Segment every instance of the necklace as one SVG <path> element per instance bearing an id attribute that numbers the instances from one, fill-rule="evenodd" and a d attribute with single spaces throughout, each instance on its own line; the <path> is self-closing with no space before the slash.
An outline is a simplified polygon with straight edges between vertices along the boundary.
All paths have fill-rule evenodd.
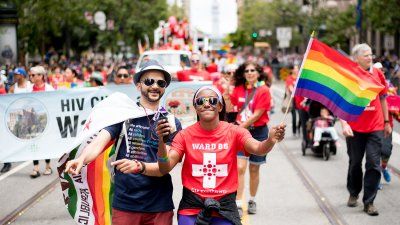
<path id="1" fill-rule="evenodd" d="M 139 105 L 143 108 L 146 115 L 147 120 L 148 122 L 150 134 L 150 138 L 153 140 L 157 140 L 158 136 L 157 138 L 157 134 L 156 137 L 154 137 L 153 132 L 155 132 L 155 128 L 156 124 L 155 122 L 152 126 L 151 123 L 151 119 L 150 119 L 146 109 L 143 105 L 138 102 Z"/>

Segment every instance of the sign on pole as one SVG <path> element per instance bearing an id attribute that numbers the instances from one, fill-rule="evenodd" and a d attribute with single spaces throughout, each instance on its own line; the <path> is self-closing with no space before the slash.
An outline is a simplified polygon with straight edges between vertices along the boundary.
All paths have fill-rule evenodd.
<path id="1" fill-rule="evenodd" d="M 384 38 L 384 48 L 387 50 L 393 50 L 395 47 L 395 40 L 393 35 L 385 35 Z"/>
<path id="2" fill-rule="evenodd" d="M 288 40 L 280 40 L 279 43 L 279 48 L 286 48 L 290 47 L 290 41 Z"/>
<path id="3" fill-rule="evenodd" d="M 290 27 L 278 27 L 277 30 L 277 37 L 278 41 L 285 40 L 290 41 L 292 38 L 292 28 Z"/>

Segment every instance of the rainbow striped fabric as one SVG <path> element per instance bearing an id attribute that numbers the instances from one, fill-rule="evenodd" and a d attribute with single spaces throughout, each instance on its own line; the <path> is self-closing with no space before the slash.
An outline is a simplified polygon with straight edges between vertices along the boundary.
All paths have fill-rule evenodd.
<path id="1" fill-rule="evenodd" d="M 297 83 L 296 89 L 294 94 L 298 96 L 303 96 L 321 103 L 327 107 L 333 114 L 346 121 L 355 121 L 365 108 L 379 93 L 384 87 L 380 82 L 374 79 L 369 72 L 361 68 L 357 64 L 330 47 L 315 39 L 311 38 L 303 63 Z"/>
<path id="2" fill-rule="evenodd" d="M 64 172 L 65 168 L 66 162 L 73 159 L 78 156 L 80 151 L 85 148 L 83 146 L 79 146 L 69 153 L 64 155 L 60 160 L 60 166 L 57 168 L 60 175 L 62 190 L 64 197 L 64 201 L 70 214 L 78 224 L 108 225 L 111 224 L 111 206 L 113 195 L 113 185 L 108 166 L 108 161 L 115 153 L 115 147 L 114 142 L 109 142 L 102 154 L 97 157 L 95 161 L 92 162 L 83 168 L 80 174 L 76 175 L 72 175 Z"/>
<path id="3" fill-rule="evenodd" d="M 92 225 L 111 225 L 111 213 L 113 194 L 113 184 L 110 171 L 112 170 L 110 163 L 116 159 L 116 143 L 109 142 L 98 157 L 94 161 L 83 167 L 78 175 L 72 175 L 65 172 L 65 167 L 67 162 L 80 156 L 85 147 L 96 137 L 99 131 L 108 126 L 123 122 L 129 119 L 138 118 L 148 115 L 152 115 L 157 112 L 151 111 L 147 113 L 126 95 L 121 93 L 116 92 L 96 105 L 91 112 L 77 137 L 72 145 L 67 147 L 66 153 L 59 160 L 58 172 L 61 184 L 64 201 L 68 211 L 77 224 Z"/>

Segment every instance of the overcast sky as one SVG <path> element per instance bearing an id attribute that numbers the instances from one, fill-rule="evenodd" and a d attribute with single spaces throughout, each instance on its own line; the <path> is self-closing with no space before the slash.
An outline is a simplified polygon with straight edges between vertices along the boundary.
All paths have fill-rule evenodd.
<path id="1" fill-rule="evenodd" d="M 191 14 L 190 19 L 193 26 L 204 32 L 211 34 L 212 30 L 212 11 L 211 7 L 214 0 L 191 0 Z M 219 26 L 220 30 L 219 33 L 223 35 L 236 31 L 237 27 L 237 5 L 235 0 L 215 0 L 218 2 L 220 11 L 219 20 L 220 25 Z M 173 4 L 174 0 L 168 0 L 169 4 Z"/>

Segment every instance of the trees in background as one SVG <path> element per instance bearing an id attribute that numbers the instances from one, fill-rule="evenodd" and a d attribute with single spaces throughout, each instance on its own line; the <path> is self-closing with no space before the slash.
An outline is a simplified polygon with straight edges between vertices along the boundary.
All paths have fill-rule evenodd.
<path id="1" fill-rule="evenodd" d="M 20 52 L 39 53 L 42 57 L 51 47 L 67 56 L 71 54 L 78 55 L 89 48 L 98 51 L 104 51 L 108 49 L 115 53 L 121 50 L 121 42 L 125 46 L 130 46 L 133 50 L 137 48 L 137 41 L 144 38 L 146 34 L 151 40 L 153 37 L 153 31 L 158 25 L 159 20 L 166 19 L 168 6 L 166 0 L 64 0 L 11 0 L 17 7 L 19 20 L 18 29 L 18 44 Z M 103 11 L 107 18 L 107 27 L 101 30 L 90 18 L 96 11 Z"/>
<path id="2" fill-rule="evenodd" d="M 289 26 L 293 28 L 293 37 L 291 42 L 291 46 L 295 46 L 299 44 L 307 42 L 312 31 L 316 31 L 318 38 L 330 45 L 339 47 L 348 51 L 350 38 L 357 34 L 356 24 L 357 16 L 356 5 L 350 5 L 346 10 L 340 10 L 336 7 L 326 8 L 326 1 L 318 0 L 302 1 L 308 4 L 308 11 L 303 9 L 306 7 L 297 4 L 298 1 L 276 0 L 269 1 L 257 0 L 244 0 L 242 8 L 239 11 L 239 24 L 237 32 L 230 34 L 227 39 L 236 46 L 252 45 L 254 41 L 267 41 L 273 46 L 277 45 L 276 34 L 276 27 L 283 26 Z M 385 1 L 377 0 L 364 0 L 362 3 L 362 29 L 364 30 L 368 27 L 374 30 L 378 30 L 384 33 L 392 34 L 399 33 L 400 29 L 400 0 L 389 0 Z M 252 33 L 262 29 L 269 30 L 272 32 L 270 36 L 252 38 Z"/>

